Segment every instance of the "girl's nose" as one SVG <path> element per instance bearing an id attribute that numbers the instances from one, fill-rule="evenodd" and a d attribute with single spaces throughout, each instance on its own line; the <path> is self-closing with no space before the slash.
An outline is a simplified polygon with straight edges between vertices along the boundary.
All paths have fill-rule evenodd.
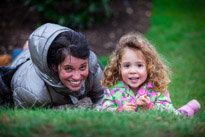
<path id="1" fill-rule="evenodd" d="M 135 67 L 131 67 L 130 69 L 130 73 L 137 73 L 137 68 Z"/>

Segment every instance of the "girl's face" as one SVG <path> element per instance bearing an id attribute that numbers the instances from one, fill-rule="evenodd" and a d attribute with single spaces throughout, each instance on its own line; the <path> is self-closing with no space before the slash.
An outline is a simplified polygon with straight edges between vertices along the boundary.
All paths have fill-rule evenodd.
<path id="1" fill-rule="evenodd" d="M 143 84 L 147 78 L 148 73 L 147 72 L 145 58 L 142 52 L 138 50 L 131 48 L 126 48 L 123 53 L 121 60 L 121 67 L 120 71 L 121 71 L 122 78 L 130 87 L 134 92 L 138 92 L 137 91 L 139 87 L 139 86 Z"/>
<path id="2" fill-rule="evenodd" d="M 82 84 L 88 75 L 88 59 L 82 59 L 74 57 L 70 55 L 68 55 L 64 60 L 63 62 L 59 64 L 57 70 L 58 68 L 58 74 L 61 81 L 66 87 L 73 91 L 79 91 L 82 85 Z"/>

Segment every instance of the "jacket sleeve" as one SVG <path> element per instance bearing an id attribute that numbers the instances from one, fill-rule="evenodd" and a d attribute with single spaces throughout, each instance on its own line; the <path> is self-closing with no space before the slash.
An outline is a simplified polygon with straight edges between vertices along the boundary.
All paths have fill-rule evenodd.
<path id="1" fill-rule="evenodd" d="M 97 104 L 98 106 L 101 102 L 103 97 L 103 92 L 104 88 L 101 84 L 100 82 L 103 78 L 103 72 L 102 72 L 103 70 L 100 65 L 98 60 L 97 57 L 94 52 L 90 51 L 89 62 L 89 73 L 86 83 L 86 90 L 89 92 L 88 95 L 91 99 L 94 105 L 94 108 Z"/>
<path id="2" fill-rule="evenodd" d="M 174 107 L 172 103 L 170 98 L 169 91 L 164 91 L 166 92 L 160 93 L 158 91 L 156 99 L 153 105 L 153 108 L 159 110 L 166 110 L 166 111 L 175 113 L 177 115 L 181 114 L 174 108 Z"/>
<path id="3" fill-rule="evenodd" d="M 30 92 L 28 92 L 28 90 L 21 88 L 17 89 L 13 92 L 13 97 L 15 105 L 16 106 L 20 108 L 24 108 L 31 107 L 29 108 L 40 106 L 42 106 L 42 102 L 39 100 L 38 100 L 36 96 Z"/>
<path id="4" fill-rule="evenodd" d="M 101 84 L 100 81 L 101 81 L 103 76 L 102 75 L 102 69 L 98 66 L 96 73 L 93 75 L 92 84 L 92 88 L 90 94 L 89 92 L 89 96 L 90 96 L 92 101 L 94 104 L 95 105 L 99 105 L 101 103 L 103 96 L 103 92 L 104 88 Z"/>
<path id="5" fill-rule="evenodd" d="M 101 105 L 94 108 L 98 111 L 106 111 L 104 110 L 109 111 L 121 111 L 121 103 L 120 101 L 116 101 L 115 97 L 112 95 L 109 89 L 105 89 L 104 91 L 104 95 Z"/>
<path id="6" fill-rule="evenodd" d="M 36 73 L 30 60 L 19 67 L 17 71 L 15 73 L 12 79 L 11 84 L 11 88 L 13 92 L 13 97 L 15 105 L 21 108 L 30 107 L 46 106 L 49 102 L 50 104 L 50 99 L 48 95 L 46 87 L 44 82 Z"/>

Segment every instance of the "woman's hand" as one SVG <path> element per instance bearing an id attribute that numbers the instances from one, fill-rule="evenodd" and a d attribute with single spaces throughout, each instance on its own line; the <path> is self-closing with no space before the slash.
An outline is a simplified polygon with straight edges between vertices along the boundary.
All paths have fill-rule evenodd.
<path id="1" fill-rule="evenodd" d="M 129 111 L 135 111 L 135 110 L 137 106 L 135 103 L 127 102 L 129 103 L 125 103 L 122 107 L 122 110 Z"/>
<path id="2" fill-rule="evenodd" d="M 150 102 L 150 98 L 146 95 L 141 95 L 143 96 L 138 96 L 140 97 L 136 100 L 137 104 L 136 102 L 137 106 L 139 106 L 141 108 L 146 108 L 146 107 Z"/>

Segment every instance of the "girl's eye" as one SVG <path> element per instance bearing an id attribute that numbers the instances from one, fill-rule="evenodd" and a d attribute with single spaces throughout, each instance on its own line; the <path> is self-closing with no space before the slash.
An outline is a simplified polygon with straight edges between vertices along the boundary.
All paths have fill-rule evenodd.
<path id="1" fill-rule="evenodd" d="M 122 67 L 129 68 L 130 65 L 128 64 L 126 64 Z"/>
<path id="2" fill-rule="evenodd" d="M 139 67 L 143 67 L 145 65 L 141 64 L 136 65 Z"/>

